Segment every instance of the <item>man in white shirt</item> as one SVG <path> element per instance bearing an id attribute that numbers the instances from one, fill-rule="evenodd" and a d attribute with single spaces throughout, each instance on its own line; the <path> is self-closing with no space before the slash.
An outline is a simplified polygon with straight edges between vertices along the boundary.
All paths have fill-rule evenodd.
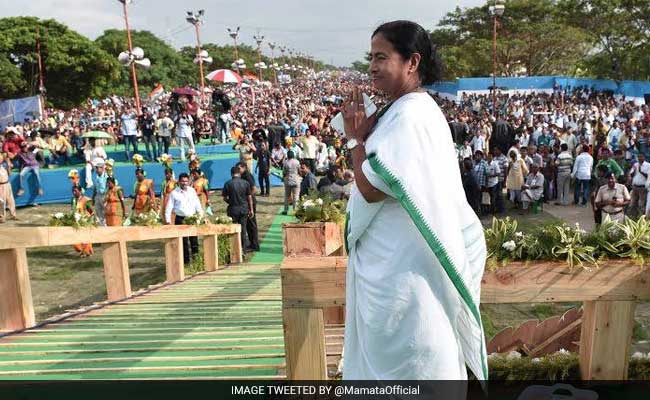
<path id="1" fill-rule="evenodd" d="M 190 181 L 188 173 L 180 173 L 178 181 L 178 185 L 171 193 L 165 209 L 165 224 L 172 224 L 171 219 L 172 211 L 175 215 L 174 225 L 180 225 L 184 224 L 185 217 L 189 217 L 198 214 L 203 216 L 203 209 L 195 190 L 189 185 Z M 190 247 L 193 258 L 197 257 L 199 250 L 198 237 L 183 237 L 183 255 L 185 264 L 190 263 Z"/>
<path id="2" fill-rule="evenodd" d="M 130 109 L 122 114 L 121 119 L 121 124 L 120 128 L 124 143 L 126 156 L 128 161 L 132 159 L 129 151 L 129 147 L 132 146 L 135 155 L 138 153 L 138 141 L 137 116 L 134 109 L 130 107 Z"/>
<path id="3" fill-rule="evenodd" d="M 571 175 L 572 178 L 576 180 L 574 194 L 574 204 L 577 206 L 581 195 L 582 197 L 582 206 L 587 207 L 587 200 L 589 196 L 591 177 L 593 165 L 593 157 L 588 152 L 588 146 L 581 146 L 581 153 L 576 158 Z"/>
<path id="4" fill-rule="evenodd" d="M 539 172 L 540 166 L 532 163 L 530 172 L 527 177 L 525 183 L 522 187 L 521 197 L 522 203 L 522 213 L 524 213 L 528 208 L 530 204 L 538 200 L 542 197 L 544 190 L 544 176 Z"/>
<path id="5" fill-rule="evenodd" d="M 501 196 L 500 190 L 499 179 L 501 172 L 500 166 L 498 160 L 494 158 L 492 153 L 488 153 L 487 160 L 488 164 L 487 173 L 487 188 L 490 194 L 490 206 L 491 212 L 494 216 L 498 212 L 497 205 L 497 196 Z"/>
<path id="6" fill-rule="evenodd" d="M 299 140 L 299 144 L 302 150 L 303 156 L 303 160 L 305 160 L 309 163 L 312 168 L 311 170 L 315 172 L 316 170 L 316 160 L 317 152 L 319 148 L 320 144 L 318 138 L 311 134 L 311 132 L 308 128 L 305 133 L 307 134 Z"/>
<path id="7" fill-rule="evenodd" d="M 174 124 L 173 120 L 169 117 L 168 113 L 161 111 L 158 118 L 155 123 L 155 128 L 159 146 L 158 147 L 159 151 L 165 154 L 169 154 L 169 150 L 173 128 L 174 128 Z"/>
<path id="8" fill-rule="evenodd" d="M 475 155 L 476 151 L 480 151 L 485 154 L 486 141 L 484 136 L 480 134 L 481 133 L 477 131 L 472 139 L 472 144 L 473 152 Z"/>
<path id="9" fill-rule="evenodd" d="M 633 166 L 630 170 L 629 174 L 632 186 L 631 201 L 629 207 L 629 213 L 631 217 L 636 218 L 641 212 L 646 213 L 647 208 L 646 203 L 648 179 L 648 174 L 650 174 L 650 164 L 645 159 L 645 155 L 642 151 L 637 156 L 638 161 Z"/>

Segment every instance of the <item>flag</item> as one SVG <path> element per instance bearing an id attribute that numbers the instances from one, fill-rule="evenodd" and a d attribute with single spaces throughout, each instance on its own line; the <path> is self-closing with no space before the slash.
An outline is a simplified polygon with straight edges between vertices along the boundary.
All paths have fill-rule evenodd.
<path id="1" fill-rule="evenodd" d="M 154 101 L 164 93 L 164 88 L 162 84 L 158 83 L 154 89 L 149 93 L 148 97 L 150 101 Z"/>

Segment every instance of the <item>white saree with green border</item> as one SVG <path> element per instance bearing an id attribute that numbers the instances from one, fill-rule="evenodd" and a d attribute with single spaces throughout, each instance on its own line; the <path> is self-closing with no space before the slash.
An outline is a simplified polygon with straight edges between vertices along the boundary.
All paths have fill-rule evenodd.
<path id="1" fill-rule="evenodd" d="M 487 380 L 487 361 L 484 336 L 479 310 L 480 284 L 485 265 L 486 251 L 482 225 L 466 200 L 449 127 L 439 107 L 427 93 L 416 92 L 408 94 L 395 101 L 379 119 L 372 134 L 366 143 L 367 160 L 363 164 L 364 173 L 372 185 L 386 194 L 387 198 L 379 203 L 367 203 L 355 185 L 348 207 L 348 219 L 346 225 L 346 242 L 349 251 L 346 290 L 345 360 L 343 370 L 344 379 L 378 379 L 455 380 L 467 378 L 466 364 L 479 380 Z"/>

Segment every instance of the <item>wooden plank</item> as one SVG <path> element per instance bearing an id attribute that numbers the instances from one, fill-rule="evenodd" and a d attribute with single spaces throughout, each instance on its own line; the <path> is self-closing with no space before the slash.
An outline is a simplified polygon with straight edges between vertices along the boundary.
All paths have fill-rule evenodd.
<path id="1" fill-rule="evenodd" d="M 126 242 L 120 240 L 120 242 L 104 244 L 102 247 L 104 270 L 108 299 L 110 301 L 114 301 L 126 298 L 132 295 L 130 280 Z"/>
<path id="2" fill-rule="evenodd" d="M 241 234 L 234 234 L 230 236 L 230 264 L 239 264 L 243 263 L 243 251 L 241 239 Z"/>
<path id="3" fill-rule="evenodd" d="M 35 316 L 33 306 L 26 251 L 23 247 L 9 250 L 0 250 L 0 330 L 5 331 L 12 331 L 31 327 L 35 325 Z"/>
<path id="4" fill-rule="evenodd" d="M 580 368 L 583 380 L 626 380 L 629 360 L 634 319 L 634 312 L 636 304 L 634 301 L 589 301 L 584 303 L 582 330 L 580 342 Z"/>
<path id="5" fill-rule="evenodd" d="M 287 372 L 288 380 L 327 380 L 327 371 L 325 347 L 325 335 L 322 309 L 288 308 L 283 311 L 283 318 Z"/>
<path id="6" fill-rule="evenodd" d="M 325 223 L 325 255 L 329 256 L 332 255 L 344 255 L 344 251 L 345 247 L 344 242 L 344 235 L 343 226 L 339 225 L 335 223 Z"/>
<path id="7" fill-rule="evenodd" d="M 177 238 L 167 239 L 165 242 L 166 273 L 166 282 L 170 283 L 184 280 L 184 271 L 183 248 L 182 237 L 175 237 Z"/>
<path id="8" fill-rule="evenodd" d="M 0 250 L 7 249 L 73 245 L 77 243 L 109 243 L 123 241 L 134 241 L 155 240 L 182 237 L 240 233 L 241 229 L 240 225 L 218 225 L 211 224 L 199 226 L 179 225 L 167 225 L 151 227 L 142 226 L 74 228 L 70 227 L 12 227 L 0 229 Z"/>
<path id="9" fill-rule="evenodd" d="M 204 237 L 203 243 L 204 251 L 204 256 L 205 270 L 209 272 L 216 271 L 218 268 L 219 257 L 218 242 L 218 235 L 210 235 Z"/>
<path id="10" fill-rule="evenodd" d="M 512 263 L 508 266 L 499 268 L 496 272 L 485 272 L 482 280 L 481 303 L 491 304 L 539 302 L 576 302 L 594 300 L 650 300 L 650 268 L 642 268 L 630 261 L 608 261 L 599 268 L 588 271 L 577 268 L 571 271 L 562 263 L 539 262 L 526 265 L 522 263 Z M 283 290 L 283 297 L 291 306 L 320 307 L 331 305 L 343 305 L 345 301 L 345 281 L 346 259 L 342 257 L 286 257 L 281 267 Z"/>
<path id="11" fill-rule="evenodd" d="M 306 224 L 283 224 L 283 251 L 285 257 L 290 257 L 327 256 L 325 239 L 325 223 L 310 223 Z"/>
<path id="12" fill-rule="evenodd" d="M 521 263 L 514 263 L 506 267 L 499 268 L 496 272 L 486 272 L 483 277 L 481 292 L 481 302 L 494 304 L 501 303 L 556 302 L 569 302 L 599 300 L 650 300 L 650 269 L 642 268 L 630 261 L 608 261 L 599 268 L 588 271 L 578 268 L 572 271 L 560 263 L 530 263 L 528 267 Z"/>

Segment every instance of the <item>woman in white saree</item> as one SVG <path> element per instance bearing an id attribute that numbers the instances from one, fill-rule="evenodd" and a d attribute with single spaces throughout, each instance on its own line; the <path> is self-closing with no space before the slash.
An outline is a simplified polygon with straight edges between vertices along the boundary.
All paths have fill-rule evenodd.
<path id="1" fill-rule="evenodd" d="M 349 252 L 347 279 L 344 379 L 391 380 L 395 379 L 446 380 L 467 379 L 466 364 L 480 381 L 487 380 L 487 364 L 484 335 L 479 311 L 480 283 L 485 263 L 486 251 L 482 225 L 466 201 L 449 126 L 437 104 L 421 87 L 439 79 L 440 65 L 435 48 L 425 30 L 417 24 L 407 21 L 395 21 L 381 25 L 372 35 L 370 71 L 374 86 L 390 98 L 390 105 L 367 119 L 360 90 L 354 91 L 344 106 L 345 131 L 352 154 L 356 182 L 348 207 L 346 242 Z"/>

